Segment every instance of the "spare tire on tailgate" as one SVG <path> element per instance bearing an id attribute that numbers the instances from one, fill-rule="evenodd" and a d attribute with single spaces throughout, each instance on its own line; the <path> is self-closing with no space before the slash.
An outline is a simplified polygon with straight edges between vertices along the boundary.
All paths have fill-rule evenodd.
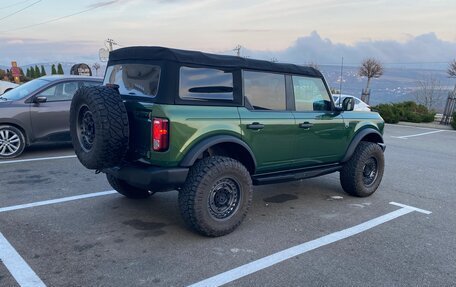
<path id="1" fill-rule="evenodd" d="M 127 111 L 119 93 L 116 89 L 104 86 L 96 87 L 83 87 L 78 90 L 74 96 L 71 104 L 70 113 L 70 131 L 73 145 L 77 156 L 80 161 L 86 168 L 99 170 L 112 167 L 120 164 L 127 152 L 129 140 L 129 127 Z"/>

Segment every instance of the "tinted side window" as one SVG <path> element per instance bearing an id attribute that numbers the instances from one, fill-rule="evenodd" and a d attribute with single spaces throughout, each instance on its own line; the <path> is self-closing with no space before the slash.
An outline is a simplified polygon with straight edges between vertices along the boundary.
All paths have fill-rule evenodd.
<path id="1" fill-rule="evenodd" d="M 226 100 L 233 101 L 233 73 L 216 69 L 204 68 L 200 68 L 180 67 L 179 98 L 187 100 Z"/>
<path id="2" fill-rule="evenodd" d="M 155 65 L 137 64 L 120 64 L 118 65 L 110 66 L 107 68 L 103 84 L 115 84 L 119 86 L 119 91 L 121 95 L 144 96 L 156 96 L 158 90 L 161 71 L 160 67 Z"/>
<path id="3" fill-rule="evenodd" d="M 286 99 L 285 76 L 281 74 L 277 74 L 261 72 L 243 71 L 244 90 L 244 94 L 252 107 L 258 110 L 286 110 Z"/>
<path id="4" fill-rule="evenodd" d="M 322 79 L 318 78 L 314 78 L 297 76 L 292 77 L 293 82 L 293 86 L 295 98 L 296 111 L 320 111 L 331 110 L 331 105 L 330 96 L 327 91 Z"/>
<path id="5" fill-rule="evenodd" d="M 43 96 L 47 97 L 47 102 L 62 101 L 67 101 L 72 99 L 74 95 L 78 88 L 78 83 L 76 82 L 67 82 L 65 83 L 61 83 L 48 88 L 39 94 L 38 96 Z"/>

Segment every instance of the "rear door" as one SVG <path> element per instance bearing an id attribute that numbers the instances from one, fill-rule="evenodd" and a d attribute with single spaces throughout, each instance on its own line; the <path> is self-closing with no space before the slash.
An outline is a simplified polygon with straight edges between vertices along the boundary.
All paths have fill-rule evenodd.
<path id="1" fill-rule="evenodd" d="M 298 166 L 306 166 L 326 164 L 336 162 L 342 158 L 345 151 L 348 133 L 342 115 L 338 112 L 334 112 L 329 93 L 322 79 L 302 76 L 291 76 L 292 80 L 295 110 L 293 113 L 297 121 L 296 128 L 296 158 Z"/>
<path id="2" fill-rule="evenodd" d="M 239 108 L 239 112 L 241 120 L 241 128 L 244 141 L 250 146 L 255 156 L 257 163 L 257 172 L 259 173 L 291 168 L 294 161 L 293 140 L 294 138 L 293 134 L 296 126 L 294 117 L 287 104 L 286 93 L 285 76 L 281 74 L 247 71 L 243 71 L 243 91 L 246 107 Z"/>
<path id="3" fill-rule="evenodd" d="M 77 81 L 67 81 L 58 83 L 49 87 L 35 96 L 42 96 L 47 98 L 46 102 L 42 103 L 32 103 L 30 111 L 32 129 L 35 140 L 54 141 L 70 141 L 69 130 L 69 112 L 72 98 L 79 87 L 81 83 Z"/>

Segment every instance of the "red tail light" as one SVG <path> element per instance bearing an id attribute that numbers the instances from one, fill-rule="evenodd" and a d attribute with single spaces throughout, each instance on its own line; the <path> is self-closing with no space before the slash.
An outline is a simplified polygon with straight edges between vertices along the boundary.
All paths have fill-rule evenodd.
<path id="1" fill-rule="evenodd" d="M 169 143 L 169 121 L 166 119 L 158 118 L 154 118 L 153 121 L 153 132 L 152 130 L 153 135 L 152 142 L 154 151 L 164 151 L 168 149 Z"/>

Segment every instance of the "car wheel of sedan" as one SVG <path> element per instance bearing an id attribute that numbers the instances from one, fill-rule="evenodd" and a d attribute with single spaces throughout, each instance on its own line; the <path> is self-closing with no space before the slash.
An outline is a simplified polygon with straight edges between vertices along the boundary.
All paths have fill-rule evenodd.
<path id="1" fill-rule="evenodd" d="M 23 151 L 26 145 L 25 141 L 25 137 L 22 131 L 17 128 L 13 126 L 7 125 L 0 125 L 0 159 L 14 158 L 20 155 Z"/>

